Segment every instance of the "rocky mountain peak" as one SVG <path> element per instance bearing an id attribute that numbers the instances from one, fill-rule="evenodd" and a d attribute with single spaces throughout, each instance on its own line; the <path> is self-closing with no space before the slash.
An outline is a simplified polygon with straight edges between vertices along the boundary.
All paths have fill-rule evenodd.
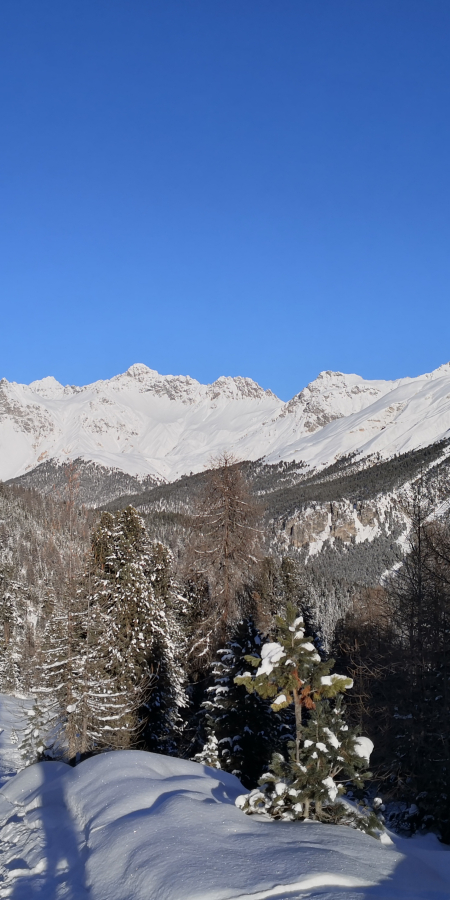
<path id="1" fill-rule="evenodd" d="M 229 399 L 261 399 L 264 397 L 272 397 L 277 399 L 275 394 L 269 390 L 265 390 L 250 378 L 238 376 L 234 377 L 228 376 L 220 376 L 215 382 L 207 386 L 206 391 L 208 398 L 215 399 L 222 397 Z"/>
<path id="2" fill-rule="evenodd" d="M 159 373 L 142 363 L 136 363 L 129 367 L 125 374 L 130 377 L 139 379 L 148 375 L 153 376 L 159 377 Z"/>
<path id="3" fill-rule="evenodd" d="M 57 396 L 62 396 L 65 391 L 65 387 L 52 376 L 47 376 L 43 378 L 30 383 L 29 388 L 35 393 L 42 397 L 49 398 Z"/>
<path id="4" fill-rule="evenodd" d="M 312 433 L 330 422 L 359 411 L 372 403 L 378 398 L 386 394 L 396 386 L 399 382 L 379 381 L 366 381 L 360 376 L 327 370 L 322 372 L 300 392 L 287 403 L 282 415 L 293 414 L 302 419 L 303 428 L 307 432 Z"/>

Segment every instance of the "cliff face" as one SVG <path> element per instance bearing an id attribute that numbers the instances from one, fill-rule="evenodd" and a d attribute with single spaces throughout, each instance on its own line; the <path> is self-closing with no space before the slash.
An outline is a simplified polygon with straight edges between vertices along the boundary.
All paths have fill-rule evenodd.
<path id="1" fill-rule="evenodd" d="M 383 533 L 389 533 L 392 525 L 392 512 L 396 504 L 393 498 L 384 498 L 377 501 L 356 502 L 352 503 L 345 500 L 313 505 L 302 510 L 287 519 L 284 530 L 290 545 L 298 549 L 305 548 L 312 554 L 319 551 L 326 542 L 340 541 L 344 544 L 357 543 L 373 539 Z"/>

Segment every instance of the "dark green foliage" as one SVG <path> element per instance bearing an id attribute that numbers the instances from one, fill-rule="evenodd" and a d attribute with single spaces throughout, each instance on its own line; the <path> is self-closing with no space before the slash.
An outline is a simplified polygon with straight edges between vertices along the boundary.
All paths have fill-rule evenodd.
<path id="1" fill-rule="evenodd" d="M 389 584 L 388 592 L 394 611 L 394 619 L 398 629 L 402 670 L 401 687 L 393 712 L 393 741 L 398 770 L 419 809 L 419 818 L 438 828 L 444 840 L 450 843 L 450 554 L 449 521 L 445 525 L 426 522 L 426 511 L 417 498 L 413 513 L 413 529 L 409 554 Z"/>
<path id="2" fill-rule="evenodd" d="M 203 704 L 205 711 L 207 740 L 202 752 L 195 757 L 197 761 L 216 766 L 237 776 L 246 787 L 253 787 L 267 765 L 275 748 L 282 744 L 286 729 L 282 716 L 273 712 L 269 702 L 256 693 L 249 694 L 244 686 L 235 684 L 234 678 L 242 674 L 248 666 L 244 658 L 248 655 L 258 656 L 264 643 L 262 636 L 251 619 L 246 619 L 237 626 L 232 638 L 223 650 L 219 651 L 213 667 L 213 682 L 207 691 L 208 698 Z"/>
<path id="3" fill-rule="evenodd" d="M 149 564 L 145 574 L 151 583 L 154 600 L 154 608 L 163 611 L 164 618 L 156 624 L 149 665 L 150 671 L 153 681 L 151 691 L 139 713 L 141 724 L 141 743 L 148 750 L 172 755 L 176 755 L 182 727 L 180 711 L 186 704 L 184 694 L 185 662 L 182 658 L 186 643 L 182 622 L 186 617 L 187 608 L 184 600 L 178 593 L 174 579 L 172 557 L 170 550 L 159 542 L 152 542 L 149 557 Z"/>
<path id="4" fill-rule="evenodd" d="M 292 486 L 279 488 L 276 481 L 276 466 L 272 470 L 272 482 L 275 488 L 271 491 L 263 481 L 259 484 L 255 478 L 255 490 L 264 494 L 269 511 L 271 517 L 276 518 L 287 516 L 313 502 L 327 502 L 345 500 L 356 502 L 370 499 L 389 492 L 418 476 L 422 468 L 440 457 L 448 445 L 448 441 L 442 441 L 433 445 L 393 457 L 388 460 L 369 459 L 356 463 L 351 459 L 342 458 L 336 463 L 317 473 L 307 474 L 297 480 Z"/>
<path id="5" fill-rule="evenodd" d="M 357 544 L 347 543 L 337 540 L 331 545 L 325 545 L 320 553 L 308 560 L 306 568 L 307 578 L 320 587 L 334 584 L 340 593 L 348 592 L 349 588 L 355 585 L 370 586 L 378 584 L 382 574 L 391 568 L 403 558 L 397 541 L 400 531 L 395 526 L 390 533 L 380 534 L 370 541 L 361 542 Z"/>

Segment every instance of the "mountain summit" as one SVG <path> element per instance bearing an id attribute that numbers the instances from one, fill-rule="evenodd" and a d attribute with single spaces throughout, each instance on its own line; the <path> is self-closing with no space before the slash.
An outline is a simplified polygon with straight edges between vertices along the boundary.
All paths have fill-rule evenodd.
<path id="1" fill-rule="evenodd" d="M 140 362 L 113 378 L 82 387 L 62 385 L 50 376 L 26 385 L 0 380 L 0 477 L 5 480 L 23 474 L 45 460 L 64 461 L 81 458 L 134 475 L 153 475 L 170 481 L 188 472 L 202 470 L 211 457 L 226 449 L 242 459 L 303 460 L 308 466 L 323 466 L 350 452 L 362 457 L 375 453 L 385 457 L 429 444 L 450 435 L 450 362 L 426 375 L 392 381 L 368 381 L 356 375 L 325 371 L 287 403 L 248 378 L 223 376 L 207 386 L 188 376 L 161 375 Z"/>

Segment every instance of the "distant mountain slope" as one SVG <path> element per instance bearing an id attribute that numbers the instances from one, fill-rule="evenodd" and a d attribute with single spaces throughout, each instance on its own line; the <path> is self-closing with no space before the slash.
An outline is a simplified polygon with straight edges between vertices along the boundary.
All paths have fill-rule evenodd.
<path id="1" fill-rule="evenodd" d="M 65 462 L 79 459 L 141 479 L 146 476 L 171 481 L 187 473 L 202 471 L 212 456 L 226 449 L 247 460 L 265 459 L 268 464 L 302 459 L 309 468 L 326 467 L 349 452 L 359 458 L 378 453 L 383 458 L 425 446 L 450 436 L 450 363 L 425 376 L 389 381 L 366 381 L 357 375 L 323 372 L 287 404 L 248 378 L 221 377 L 213 385 L 203 385 L 188 376 L 163 376 L 139 363 L 123 374 L 83 387 L 63 386 L 50 376 L 27 386 L 0 380 L 0 479 L 19 477 L 45 461 Z"/>
<path id="2" fill-rule="evenodd" d="M 48 460 L 21 475 L 9 480 L 8 484 L 16 484 L 25 489 L 33 489 L 44 495 L 51 495 L 56 499 L 66 500 L 70 483 L 78 504 L 93 508 L 101 507 L 117 498 L 130 494 L 137 496 L 150 490 L 161 481 L 151 476 L 138 477 L 132 476 L 116 468 L 108 468 L 95 463 L 79 459 L 68 462 Z"/>

